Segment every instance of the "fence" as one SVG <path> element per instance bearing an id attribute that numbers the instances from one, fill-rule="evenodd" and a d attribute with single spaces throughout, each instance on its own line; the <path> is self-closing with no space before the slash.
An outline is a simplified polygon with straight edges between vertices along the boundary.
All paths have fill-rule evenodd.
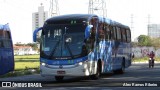
<path id="1" fill-rule="evenodd" d="M 133 47 L 132 49 L 132 53 L 134 53 L 134 56 L 137 57 L 142 57 L 147 56 L 148 53 L 152 51 L 156 52 L 155 53 L 155 56 L 158 57 L 160 57 L 160 49 L 157 49 L 157 50 L 153 47 Z"/>

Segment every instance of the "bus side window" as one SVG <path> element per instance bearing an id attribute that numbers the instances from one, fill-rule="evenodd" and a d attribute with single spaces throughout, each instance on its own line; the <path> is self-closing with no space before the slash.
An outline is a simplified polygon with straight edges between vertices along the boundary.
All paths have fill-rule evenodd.
<path id="1" fill-rule="evenodd" d="M 4 41 L 0 40 L 0 48 L 4 47 L 3 42 Z"/>
<path id="2" fill-rule="evenodd" d="M 11 39 L 10 32 L 9 31 L 5 31 L 4 34 L 6 38 Z"/>
<path id="3" fill-rule="evenodd" d="M 127 37 L 127 42 L 131 42 L 131 37 L 130 30 L 127 29 L 126 31 Z"/>
<path id="4" fill-rule="evenodd" d="M 113 26 L 110 26 L 110 34 L 111 32 L 110 37 L 111 40 L 116 40 L 116 31 L 115 31 Z"/>
<path id="5" fill-rule="evenodd" d="M 105 25 L 105 31 L 106 35 L 105 33 L 105 38 L 106 40 L 110 40 L 110 30 L 108 25 Z"/>
<path id="6" fill-rule="evenodd" d="M 91 35 L 89 39 L 91 45 L 90 48 L 92 51 L 94 47 L 95 37 L 95 30 L 93 30 L 95 29 L 91 30 Z"/>
<path id="7" fill-rule="evenodd" d="M 96 31 L 98 20 L 98 18 L 97 17 L 93 17 L 90 22 L 91 26 L 92 24 L 93 26 L 91 29 L 90 34 L 91 32 L 89 39 L 88 41 L 87 39 L 87 43 L 90 50 L 89 51 L 91 50 L 92 51 L 94 47 L 95 37 Z"/>
<path id="8" fill-rule="evenodd" d="M 121 31 L 119 27 L 115 27 L 117 28 L 117 40 L 120 41 L 121 41 Z"/>
<path id="9" fill-rule="evenodd" d="M 122 31 L 122 38 L 123 42 L 124 42 L 128 41 L 126 39 L 126 29 L 122 28 L 121 33 Z"/>
<path id="10" fill-rule="evenodd" d="M 0 30 L 0 38 L 4 37 L 3 36 L 3 30 Z"/>
<path id="11" fill-rule="evenodd" d="M 114 36 L 114 40 L 117 40 L 117 36 L 116 27 L 113 27 Z"/>
<path id="12" fill-rule="evenodd" d="M 99 39 L 101 40 L 105 39 L 105 31 L 103 27 L 103 23 L 100 23 L 99 26 L 98 35 L 99 33 Z"/>

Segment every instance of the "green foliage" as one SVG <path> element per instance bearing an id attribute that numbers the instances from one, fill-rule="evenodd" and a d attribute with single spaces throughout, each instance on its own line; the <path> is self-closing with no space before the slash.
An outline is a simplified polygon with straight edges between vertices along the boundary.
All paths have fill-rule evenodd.
<path id="1" fill-rule="evenodd" d="M 17 56 L 13 57 L 15 58 L 15 70 L 23 70 L 27 68 L 29 69 L 32 68 L 38 68 L 39 66 L 39 55 L 26 55 L 22 56 Z"/>
<path id="2" fill-rule="evenodd" d="M 40 44 L 41 40 L 41 38 L 39 36 L 37 39 L 37 43 Z"/>
<path id="3" fill-rule="evenodd" d="M 16 62 L 15 65 L 15 70 L 23 70 L 27 69 L 38 68 L 40 63 L 38 62 Z"/>
<path id="4" fill-rule="evenodd" d="M 30 46 L 35 50 L 38 49 L 38 44 L 36 43 L 29 43 L 25 45 Z"/>
<path id="5" fill-rule="evenodd" d="M 15 61 L 17 60 L 24 59 L 22 60 L 27 59 L 39 59 L 40 56 L 38 55 L 16 55 L 15 57 L 14 55 Z"/>
<path id="6" fill-rule="evenodd" d="M 151 46 L 152 45 L 151 42 L 151 38 L 149 36 L 145 35 L 140 35 L 138 38 L 138 42 L 140 46 Z"/>
<path id="7" fill-rule="evenodd" d="M 156 48 L 156 49 L 160 48 L 160 38 L 152 38 L 151 40 L 152 46 Z"/>
<path id="8" fill-rule="evenodd" d="M 157 49 L 160 48 L 160 37 L 158 38 L 152 38 L 146 35 L 140 35 L 138 38 L 138 42 L 132 42 L 132 46 L 134 47 L 139 46 L 152 46 Z"/>
<path id="9" fill-rule="evenodd" d="M 135 47 L 139 45 L 139 43 L 137 42 L 130 42 L 132 43 L 132 47 Z"/>
<path id="10" fill-rule="evenodd" d="M 21 76 L 25 75 L 36 74 L 40 72 L 40 69 L 38 68 L 33 70 L 35 70 L 33 73 L 33 71 L 28 69 L 26 70 L 21 70 L 10 72 L 4 75 L 1 75 L 0 78 L 9 77 Z"/>

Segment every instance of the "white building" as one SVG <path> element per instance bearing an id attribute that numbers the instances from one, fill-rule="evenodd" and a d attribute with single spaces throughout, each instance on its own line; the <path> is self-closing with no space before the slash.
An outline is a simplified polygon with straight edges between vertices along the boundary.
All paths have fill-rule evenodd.
<path id="1" fill-rule="evenodd" d="M 44 11 L 44 5 L 43 7 L 41 3 L 41 6 L 38 7 L 38 12 L 36 12 L 32 13 L 32 31 L 33 31 L 38 28 L 43 26 L 44 22 L 48 17 L 48 12 L 46 11 Z M 38 36 L 39 38 L 40 34 L 39 32 L 37 36 Z"/>
<path id="2" fill-rule="evenodd" d="M 148 27 L 148 36 L 155 38 L 159 38 L 160 36 L 160 24 L 149 24 Z"/>
<path id="3" fill-rule="evenodd" d="M 34 49 L 30 46 L 18 46 L 14 45 L 13 48 L 14 46 L 14 55 L 26 55 L 39 54 L 37 50 L 32 50 Z"/>

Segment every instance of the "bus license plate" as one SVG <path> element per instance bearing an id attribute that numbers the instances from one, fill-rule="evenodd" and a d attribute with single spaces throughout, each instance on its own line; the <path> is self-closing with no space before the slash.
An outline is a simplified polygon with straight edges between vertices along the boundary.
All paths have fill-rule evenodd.
<path id="1" fill-rule="evenodd" d="M 57 74 L 65 74 L 65 71 L 57 71 Z"/>

